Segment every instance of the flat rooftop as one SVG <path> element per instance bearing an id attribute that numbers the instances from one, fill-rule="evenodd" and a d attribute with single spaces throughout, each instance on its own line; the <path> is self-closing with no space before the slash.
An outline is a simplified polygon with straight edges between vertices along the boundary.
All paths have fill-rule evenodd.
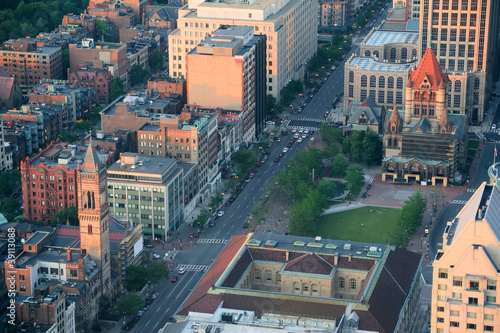
<path id="1" fill-rule="evenodd" d="M 370 34 L 370 35 L 364 42 L 365 45 L 370 46 L 382 46 L 388 44 L 401 43 L 418 45 L 419 36 L 419 32 L 394 31 L 385 31 L 377 30 Z"/>
<path id="2" fill-rule="evenodd" d="M 376 61 L 373 57 L 367 57 L 355 56 L 349 60 L 348 63 L 351 66 L 359 68 L 361 70 L 371 71 L 388 72 L 398 72 L 402 73 L 411 70 L 414 63 L 413 62 L 407 63 L 396 63 Z"/>
<path id="3" fill-rule="evenodd" d="M 111 174 L 122 173 L 134 173 L 153 174 L 162 175 L 178 161 L 174 158 L 148 157 L 138 157 L 138 163 L 134 164 L 126 164 L 122 165 L 120 160 L 115 163 L 108 168 L 108 177 L 114 179 Z"/>
<path id="4" fill-rule="evenodd" d="M 35 245 L 37 244 L 43 239 L 50 234 L 47 232 L 42 232 L 36 231 L 25 243 L 25 244 L 30 245 Z"/>
<path id="5" fill-rule="evenodd" d="M 43 166 L 51 168 L 56 168 L 60 165 L 66 169 L 71 170 L 75 170 L 81 165 L 83 165 L 87 150 L 87 146 L 70 145 L 66 143 L 59 144 L 55 144 L 40 155 L 36 159 L 32 159 L 30 163 L 31 167 Z M 105 166 L 109 155 L 107 154 L 98 154 L 99 160 Z"/>

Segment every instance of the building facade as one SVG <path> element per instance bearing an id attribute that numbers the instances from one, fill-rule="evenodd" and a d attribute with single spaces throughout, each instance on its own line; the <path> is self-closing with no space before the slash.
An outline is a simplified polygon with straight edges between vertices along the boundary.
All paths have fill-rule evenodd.
<path id="1" fill-rule="evenodd" d="M 349 19 L 348 12 L 348 1 L 336 0 L 331 0 L 327 1 L 320 1 L 318 5 L 318 29 L 323 30 L 342 30 L 347 28 L 348 20 Z"/>
<path id="2" fill-rule="evenodd" d="M 483 183 L 476 191 L 454 219 L 448 222 L 443 234 L 442 247 L 437 252 L 433 267 L 432 305 L 431 310 L 431 333 L 475 331 L 486 332 L 498 332 L 500 328 L 500 309 L 498 305 L 500 298 L 500 274 L 497 268 L 500 263 L 496 254 L 500 249 L 500 237 L 497 210 L 500 203 L 500 192 L 497 186 Z"/>
<path id="3" fill-rule="evenodd" d="M 85 68 L 81 68 L 73 72 L 68 72 L 68 82 L 76 87 L 82 87 L 94 90 L 94 99 L 96 103 L 101 105 L 105 105 L 109 103 L 109 94 L 111 86 L 114 80 L 113 76 L 106 69 L 90 68 L 86 68 L 83 66 Z"/>
<path id="4" fill-rule="evenodd" d="M 466 114 L 471 122 L 482 122 L 488 105 L 488 101 L 494 89 L 493 82 L 497 81 L 499 66 L 495 58 L 500 49 L 500 41 L 498 36 L 500 11 L 500 2 L 491 0 L 451 1 L 428 0 L 420 3 L 420 43 L 421 55 L 423 55 L 427 48 L 432 48 L 442 69 L 449 74 L 453 74 L 457 80 L 464 82 L 458 91 L 453 87 L 449 88 L 450 101 L 454 103 L 447 107 L 454 108 L 453 113 Z M 453 106 L 460 104 L 459 108 Z"/>
<path id="5" fill-rule="evenodd" d="M 175 159 L 152 157 L 139 159 L 138 154 L 130 153 L 124 153 L 118 162 L 112 165 L 108 170 L 108 190 L 110 209 L 110 213 L 117 218 L 142 224 L 144 233 L 149 234 L 156 238 L 167 239 L 168 232 L 177 230 L 183 217 L 184 201 L 183 169 L 178 167 Z"/>
<path id="6" fill-rule="evenodd" d="M 302 79 L 306 61 L 314 55 L 317 49 L 317 2 L 310 0 L 292 0 L 284 1 L 268 0 L 256 3 L 213 2 L 193 0 L 179 10 L 179 17 L 177 21 L 177 28 L 169 36 L 169 74 L 174 77 L 186 77 L 186 58 L 187 54 L 214 31 L 224 25 L 254 26 L 255 34 L 266 34 L 267 45 L 266 70 L 267 93 L 279 97 L 280 90 L 292 79 Z"/>
<path id="7" fill-rule="evenodd" d="M 262 128 L 264 124 L 265 106 L 265 63 L 256 59 L 265 49 L 265 38 L 261 36 L 254 36 L 252 27 L 240 26 L 236 27 L 220 28 L 215 31 L 187 55 L 187 82 L 188 104 L 198 105 L 203 108 L 214 109 L 219 108 L 240 112 L 243 119 L 243 141 L 248 143 L 253 141 L 257 134 L 257 127 Z"/>
<path id="8" fill-rule="evenodd" d="M 449 181 L 454 181 L 458 171 L 465 165 L 466 155 L 468 125 L 465 115 L 452 114 L 447 111 L 446 102 L 448 76 L 442 72 L 432 49 L 428 49 L 417 68 L 412 71 L 406 87 L 406 93 L 404 113 L 400 113 L 395 105 L 388 116 L 383 138 L 384 156 L 382 164 L 382 180 L 403 181 L 419 181 L 428 182 L 434 185 L 439 182 L 446 186 Z"/>
<path id="9" fill-rule="evenodd" d="M 36 40 L 15 40 L 4 43 L 0 50 L 2 57 L 0 57 L 0 67 L 4 68 L 11 76 L 15 78 L 22 90 L 23 94 L 27 94 L 30 90 L 40 83 L 41 79 L 62 79 L 63 76 L 62 53 L 61 47 L 44 46 L 39 47 Z"/>

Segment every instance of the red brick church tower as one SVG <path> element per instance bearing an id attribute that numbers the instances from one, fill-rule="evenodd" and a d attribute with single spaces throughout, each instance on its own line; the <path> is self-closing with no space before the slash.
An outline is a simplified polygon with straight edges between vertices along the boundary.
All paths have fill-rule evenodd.
<path id="1" fill-rule="evenodd" d="M 110 294 L 111 288 L 110 250 L 109 229 L 109 208 L 107 198 L 107 173 L 105 168 L 100 162 L 90 140 L 88 150 L 82 167 L 78 174 L 78 188 L 79 192 L 78 205 L 81 247 L 82 252 L 89 254 L 100 266 L 101 272 L 102 294 L 106 295 Z"/>

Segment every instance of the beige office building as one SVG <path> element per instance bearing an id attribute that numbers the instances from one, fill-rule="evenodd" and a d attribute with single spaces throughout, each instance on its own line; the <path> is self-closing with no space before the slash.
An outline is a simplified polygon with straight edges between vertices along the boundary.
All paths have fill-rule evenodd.
<path id="1" fill-rule="evenodd" d="M 498 207 L 500 207 L 500 191 L 497 186 L 483 183 L 454 219 L 447 224 L 442 241 L 442 250 L 439 250 L 434 262 L 431 319 L 431 333 L 458 332 L 500 332 L 500 290 L 498 286 L 500 282 L 500 222 Z"/>
<path id="2" fill-rule="evenodd" d="M 494 88 L 493 84 L 498 74 L 498 60 L 494 58 L 494 53 L 498 58 L 499 42 L 498 34 L 499 28 L 500 1 L 494 0 L 428 0 L 420 2 L 420 50 L 422 56 L 427 48 L 432 48 L 441 66 L 448 74 L 451 82 L 458 81 L 462 83 L 458 86 L 448 85 L 448 108 L 450 112 L 466 114 L 471 122 L 482 122 L 487 108 L 488 100 Z"/>
<path id="3" fill-rule="evenodd" d="M 267 79 L 267 93 L 279 97 L 280 90 L 292 79 L 302 79 L 307 60 L 314 55 L 317 49 L 317 2 L 310 0 L 258 0 L 246 2 L 240 1 L 225 1 L 213 2 L 191 1 L 179 10 L 179 17 L 177 21 L 177 29 L 169 35 L 169 71 L 172 78 L 186 77 L 186 55 L 214 31 L 223 25 L 236 26 L 234 25 L 253 26 L 255 34 L 265 34 L 267 41 L 266 67 Z"/>

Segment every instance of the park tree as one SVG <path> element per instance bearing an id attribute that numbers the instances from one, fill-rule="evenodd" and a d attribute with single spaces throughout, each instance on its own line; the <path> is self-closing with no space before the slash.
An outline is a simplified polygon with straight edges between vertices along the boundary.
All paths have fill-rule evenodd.
<path id="1" fill-rule="evenodd" d="M 135 293 L 131 293 L 131 294 L 126 296 L 118 301 L 116 307 L 117 307 L 117 311 L 127 317 L 132 315 L 143 309 L 145 304 L 145 301 Z"/>
<path id="2" fill-rule="evenodd" d="M 22 211 L 20 202 L 12 198 L 8 198 L 2 205 L 0 211 L 5 217 L 9 222 L 14 222 L 15 218 L 22 214 Z"/>
<path id="3" fill-rule="evenodd" d="M 319 176 L 323 168 L 322 161 L 323 157 L 323 153 L 319 149 L 315 148 L 310 148 L 306 150 L 297 151 L 293 156 L 291 163 L 290 165 L 305 166 L 310 173 L 312 178 L 312 174 L 314 171 L 315 176 Z"/>
<path id="4" fill-rule="evenodd" d="M 277 181 L 281 189 L 291 202 L 295 202 L 303 199 L 311 187 L 312 185 L 311 176 L 307 166 L 298 165 L 297 166 L 291 167 L 285 170 L 279 170 L 277 174 Z"/>
<path id="5" fill-rule="evenodd" d="M 323 154 L 324 158 L 331 160 L 334 157 L 339 154 L 340 151 L 337 145 L 338 144 L 328 144 L 323 150 Z"/>
<path id="6" fill-rule="evenodd" d="M 358 193 L 364 185 L 364 171 L 360 164 L 352 164 L 347 168 L 347 172 L 345 177 L 346 183 L 347 181 L 347 186 L 351 193 Z"/>
<path id="7" fill-rule="evenodd" d="M 335 176 L 340 177 L 344 177 L 346 173 L 347 169 L 349 165 L 345 157 L 341 154 L 337 154 L 334 158 L 332 162 L 332 171 Z"/>
<path id="8" fill-rule="evenodd" d="M 417 229 L 421 226 L 424 212 L 427 204 L 427 200 L 420 191 L 417 191 L 405 201 L 405 205 L 402 209 L 401 214 L 398 220 L 396 230 L 391 234 L 392 242 L 395 246 L 406 247 L 411 235 L 415 233 Z"/>
<path id="9" fill-rule="evenodd" d="M 114 79 L 110 89 L 109 98 L 110 101 L 112 101 L 125 94 L 124 85 L 123 80 L 120 78 L 118 77 Z"/>
<path id="10" fill-rule="evenodd" d="M 167 279 L 169 276 L 169 272 L 166 267 L 164 262 L 160 262 L 154 261 L 149 263 L 146 269 L 147 279 L 149 281 L 154 284 L 155 284 L 162 280 L 163 279 Z"/>
<path id="11" fill-rule="evenodd" d="M 133 65 L 129 72 L 129 82 L 130 86 L 136 86 L 140 84 L 146 84 L 151 74 L 148 69 L 143 69 L 140 64 L 137 64 Z"/>
<path id="12" fill-rule="evenodd" d="M 74 206 L 67 208 L 61 210 L 61 211 L 54 213 L 51 221 L 51 225 L 55 227 L 55 226 L 60 225 L 68 225 L 77 226 L 79 225 L 78 212 L 78 208 Z"/>
<path id="13" fill-rule="evenodd" d="M 333 198 L 336 196 L 337 192 L 337 187 L 336 183 L 330 180 L 326 179 L 323 179 L 318 182 L 317 189 L 319 193 L 323 195 L 327 198 Z"/>
<path id="14" fill-rule="evenodd" d="M 290 221 L 289 223 L 290 233 L 294 235 L 305 236 L 315 236 L 317 229 L 317 223 L 323 211 L 323 208 L 326 202 L 326 197 L 316 190 L 310 190 L 302 200 L 293 205 L 290 214 Z"/>
<path id="15" fill-rule="evenodd" d="M 147 272 L 145 267 L 136 265 L 131 265 L 126 269 L 125 288 L 130 292 L 134 292 L 142 289 L 148 280 Z"/>
<path id="16" fill-rule="evenodd" d="M 323 123 L 320 128 L 321 135 L 323 140 L 328 144 L 342 143 L 343 142 L 342 137 L 342 132 L 338 130 L 338 128 L 331 126 L 327 123 Z"/>
<path id="17" fill-rule="evenodd" d="M 379 139 L 378 134 L 373 131 L 368 131 L 363 139 L 362 145 L 363 147 L 363 162 L 369 165 L 380 163 L 382 156 L 382 145 Z"/>

